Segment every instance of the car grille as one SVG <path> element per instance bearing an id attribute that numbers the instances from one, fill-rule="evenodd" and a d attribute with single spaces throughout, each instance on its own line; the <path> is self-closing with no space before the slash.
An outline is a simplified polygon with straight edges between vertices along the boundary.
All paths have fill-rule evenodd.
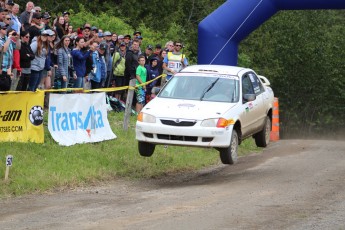
<path id="1" fill-rule="evenodd" d="M 192 142 L 196 142 L 198 139 L 198 137 L 194 136 L 185 136 L 171 135 L 161 134 L 157 134 L 157 138 L 159 139 L 170 140 L 183 141 Z"/>
<path id="2" fill-rule="evenodd" d="M 196 124 L 196 121 L 186 121 L 170 120 L 161 120 L 162 124 L 172 126 L 180 126 L 184 127 L 193 126 Z"/>
<path id="3" fill-rule="evenodd" d="M 147 132 L 143 133 L 145 137 L 154 139 L 156 134 L 158 139 L 167 140 L 179 141 L 192 142 L 196 142 L 198 141 L 198 137 L 196 136 L 186 136 L 174 135 L 164 134 L 160 134 L 146 133 Z M 212 137 L 201 137 L 201 142 L 212 142 L 214 138 Z"/>

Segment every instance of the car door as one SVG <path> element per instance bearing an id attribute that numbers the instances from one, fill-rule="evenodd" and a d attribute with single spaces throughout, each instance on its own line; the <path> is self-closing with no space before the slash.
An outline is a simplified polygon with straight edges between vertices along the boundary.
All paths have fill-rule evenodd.
<path id="1" fill-rule="evenodd" d="M 266 96 L 264 88 L 261 82 L 258 77 L 255 73 L 249 73 L 248 75 L 253 86 L 253 89 L 256 96 L 256 99 L 255 99 L 257 107 L 255 111 L 255 125 L 254 130 L 258 130 L 257 131 L 261 130 L 264 123 L 264 121 L 266 117 L 266 105 L 265 107 Z"/>
<path id="2" fill-rule="evenodd" d="M 244 137 L 252 134 L 257 130 L 260 117 L 261 117 L 260 112 L 262 112 L 262 100 L 259 93 L 259 99 L 257 96 L 255 100 L 251 101 L 245 101 L 243 97 L 246 94 L 256 94 L 254 90 L 253 83 L 255 81 L 255 77 L 256 75 L 250 72 L 243 75 L 241 83 L 242 83 L 242 89 L 241 87 L 242 93 L 241 123 L 242 129 L 242 134 Z"/>

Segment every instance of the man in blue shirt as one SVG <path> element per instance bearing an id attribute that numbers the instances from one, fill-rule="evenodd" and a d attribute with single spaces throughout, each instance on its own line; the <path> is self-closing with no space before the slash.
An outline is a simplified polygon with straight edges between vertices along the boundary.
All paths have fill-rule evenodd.
<path id="1" fill-rule="evenodd" d="M 16 37 L 18 36 L 14 30 L 10 31 L 7 38 L 7 26 L 4 22 L 0 22 L 0 57 L 1 65 L 0 86 L 0 91 L 6 91 L 10 90 L 11 82 L 11 77 L 13 77 L 12 71 L 13 59 L 13 50 L 17 48 L 16 47 L 20 48 L 20 41 L 21 40 Z"/>

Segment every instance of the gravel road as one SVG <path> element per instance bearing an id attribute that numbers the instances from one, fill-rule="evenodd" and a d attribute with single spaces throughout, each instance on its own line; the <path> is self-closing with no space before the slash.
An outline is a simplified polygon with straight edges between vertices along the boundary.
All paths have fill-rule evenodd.
<path id="1" fill-rule="evenodd" d="M 240 158 L 238 164 L 231 166 L 219 165 L 199 171 L 178 175 L 172 175 L 159 179 L 140 181 L 128 181 L 122 180 L 114 181 L 100 187 L 79 188 L 55 194 L 33 195 L 17 198 L 0 200 L 0 230 L 15 229 L 137 229 L 271 229 L 345 229 L 345 141 L 309 140 L 282 140 L 271 144 L 260 154 L 254 154 Z"/>

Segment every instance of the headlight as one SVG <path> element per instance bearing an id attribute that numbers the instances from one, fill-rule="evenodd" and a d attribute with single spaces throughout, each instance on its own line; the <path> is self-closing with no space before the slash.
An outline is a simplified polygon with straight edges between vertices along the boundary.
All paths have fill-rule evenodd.
<path id="1" fill-rule="evenodd" d="M 217 118 L 213 118 L 211 119 L 207 119 L 203 121 L 202 120 L 201 126 L 206 127 L 213 127 L 224 128 L 235 123 L 233 119 Z"/>
<path id="2" fill-rule="evenodd" d="M 145 122 L 150 123 L 156 123 L 156 119 L 155 116 L 150 115 L 142 112 L 140 112 L 137 118 L 137 121 Z"/>
<path id="3" fill-rule="evenodd" d="M 218 118 L 216 119 L 207 119 L 202 121 L 201 126 L 206 127 L 216 127 L 218 119 Z"/>

